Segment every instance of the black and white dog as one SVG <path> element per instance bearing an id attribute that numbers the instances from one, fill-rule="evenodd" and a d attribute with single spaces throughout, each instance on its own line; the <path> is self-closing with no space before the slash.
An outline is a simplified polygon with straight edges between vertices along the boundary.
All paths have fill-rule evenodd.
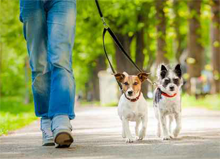
<path id="1" fill-rule="evenodd" d="M 157 72 L 157 79 L 158 87 L 155 89 L 154 94 L 154 99 L 153 103 L 155 112 L 155 115 L 158 121 L 157 136 L 160 137 L 162 136 L 163 140 L 168 140 L 173 137 L 177 137 L 181 129 L 181 99 L 180 92 L 182 84 L 183 84 L 182 73 L 181 69 L 180 64 L 178 64 L 172 69 L 167 66 L 163 64 L 162 64 L 158 67 Z M 176 122 L 176 126 L 174 130 L 173 132 L 172 130 L 172 124 L 174 118 Z M 169 121 L 169 130 L 168 132 L 167 123 L 167 118 Z M 161 133 L 161 128 L 163 133 L 162 135 Z"/>

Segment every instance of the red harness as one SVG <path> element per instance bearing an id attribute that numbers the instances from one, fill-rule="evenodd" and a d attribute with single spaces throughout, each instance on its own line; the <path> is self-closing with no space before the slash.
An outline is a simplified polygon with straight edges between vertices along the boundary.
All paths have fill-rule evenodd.
<path id="1" fill-rule="evenodd" d="M 125 96 L 128 100 L 132 102 L 136 102 L 139 98 L 141 94 L 141 92 L 139 92 L 139 94 L 136 98 L 132 99 L 128 98 L 126 95 L 125 93 Z"/>

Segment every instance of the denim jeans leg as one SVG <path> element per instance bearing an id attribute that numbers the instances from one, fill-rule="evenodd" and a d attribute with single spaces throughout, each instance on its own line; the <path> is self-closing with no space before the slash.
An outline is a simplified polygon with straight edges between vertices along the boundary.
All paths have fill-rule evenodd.
<path id="1" fill-rule="evenodd" d="M 23 29 L 25 38 L 27 42 L 27 47 L 29 55 L 32 74 L 32 88 L 34 99 L 35 108 L 35 112 L 36 116 L 41 117 L 48 117 L 49 102 L 50 90 L 50 67 L 48 62 L 47 61 L 47 35 L 46 18 L 46 14 L 42 6 L 42 2 L 37 0 L 29 1 L 25 0 L 21 0 L 20 6 L 21 12 L 20 16 L 21 20 L 23 23 Z"/>
<path id="2" fill-rule="evenodd" d="M 53 0 L 48 2 L 48 15 L 47 19 L 48 35 L 48 58 L 51 65 L 51 87 L 49 107 L 49 117 L 53 118 L 54 116 L 61 115 L 68 115 L 71 120 L 75 117 L 74 109 L 75 91 L 75 81 L 73 76 L 72 65 L 72 50 L 74 42 L 75 35 L 76 17 L 76 0 L 62 0 L 64 1 L 57 0 Z"/>

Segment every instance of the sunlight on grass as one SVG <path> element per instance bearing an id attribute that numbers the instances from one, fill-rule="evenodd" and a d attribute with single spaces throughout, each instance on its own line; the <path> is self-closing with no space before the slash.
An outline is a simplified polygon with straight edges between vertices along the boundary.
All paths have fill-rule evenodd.
<path id="1" fill-rule="evenodd" d="M 186 94 L 182 96 L 182 106 L 185 107 L 197 107 L 206 108 L 212 110 L 220 110 L 220 94 L 216 95 L 206 95 L 205 97 L 201 97 L 198 99 L 195 98 L 195 96 L 191 96 Z"/>
<path id="2" fill-rule="evenodd" d="M 12 130 L 15 130 L 29 124 L 33 121 L 37 119 L 37 118 L 34 113 L 34 108 L 33 104 L 30 104 L 26 105 L 22 102 L 22 98 L 16 97 L 5 97 L 0 99 L 0 136 L 7 133 Z"/>

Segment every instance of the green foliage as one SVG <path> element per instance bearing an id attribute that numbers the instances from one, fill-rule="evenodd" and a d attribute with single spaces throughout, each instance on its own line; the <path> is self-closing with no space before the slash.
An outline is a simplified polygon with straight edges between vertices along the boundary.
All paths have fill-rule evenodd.
<path id="1" fill-rule="evenodd" d="M 25 81 L 24 78 L 24 61 L 27 55 L 25 40 L 24 40 L 22 32 L 22 25 L 19 20 L 19 0 L 7 1 L 9 0 L 1 0 L 1 9 L 0 20 L 1 24 L 0 27 L 1 27 L 0 31 L 1 39 L 0 39 L 2 50 L 2 61 L 1 68 L 2 72 L 0 74 L 1 82 L 3 83 L 2 85 L 2 89 L 1 91 L 2 95 L 12 95 L 23 94 L 24 92 Z"/>
<path id="2" fill-rule="evenodd" d="M 19 0 L 1 0 L 1 9 L 0 20 L 1 24 L 0 28 L 2 55 L 2 60 L 0 76 L 2 87 L 0 91 L 3 96 L 18 95 L 24 95 L 26 90 L 25 85 L 26 85 L 24 68 L 25 60 L 28 57 L 25 42 L 22 31 L 22 24 L 19 20 Z M 148 69 L 147 66 L 151 61 L 155 61 L 157 44 L 156 41 L 157 36 L 156 31 L 157 22 L 156 17 L 155 0 L 107 0 L 109 1 L 100 0 L 99 2 L 107 23 L 108 23 L 114 32 L 124 35 L 134 36 L 131 47 L 132 58 L 135 59 L 136 38 L 135 35 L 142 27 L 145 31 L 144 36 L 145 45 L 144 52 L 145 57 L 144 62 L 144 69 Z M 75 78 L 76 80 L 77 92 L 86 90 L 85 85 L 91 78 L 93 70 L 96 66 L 96 61 L 97 57 L 104 54 L 102 44 L 102 33 L 103 25 L 98 13 L 94 0 L 77 0 L 77 17 L 75 42 L 73 50 L 73 65 Z M 177 34 L 175 30 L 175 25 L 179 28 L 181 39 L 181 48 L 184 50 L 187 46 L 188 20 L 191 16 L 188 11 L 187 0 L 179 1 L 178 5 L 174 7 L 172 0 L 167 0 L 164 10 L 167 19 L 166 44 L 167 56 L 171 62 L 175 62 L 176 47 L 177 41 Z M 205 48 L 206 63 L 210 62 L 210 30 L 211 13 L 209 0 L 204 0 L 201 9 L 201 27 L 198 31 L 203 34 L 200 41 Z M 115 67 L 115 52 L 114 43 L 111 38 L 107 34 L 106 46 Z M 143 15 L 144 19 L 144 22 L 138 21 L 138 15 Z M 30 80 L 28 84 L 30 91 L 31 82 Z M 178 16 L 175 16 L 175 11 L 177 12 Z"/>
<path id="3" fill-rule="evenodd" d="M 23 104 L 22 98 L 20 97 L 5 97 L 0 99 L 0 126 L 1 124 L 0 131 L 0 136 L 3 134 L 7 134 L 9 131 L 17 129 L 22 127 L 28 124 L 37 119 L 35 116 L 34 111 L 33 103 L 27 105 Z"/>

